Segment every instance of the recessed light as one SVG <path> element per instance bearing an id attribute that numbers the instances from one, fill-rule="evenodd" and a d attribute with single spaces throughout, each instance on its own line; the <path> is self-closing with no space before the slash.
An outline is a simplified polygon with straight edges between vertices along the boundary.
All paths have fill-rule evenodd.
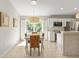
<path id="1" fill-rule="evenodd" d="M 33 5 L 37 5 L 37 0 L 32 0 L 31 3 Z"/>
<path id="2" fill-rule="evenodd" d="M 77 10 L 77 8 L 74 8 L 74 10 Z"/>
<path id="3" fill-rule="evenodd" d="M 63 10 L 63 8 L 60 8 L 60 10 Z"/>

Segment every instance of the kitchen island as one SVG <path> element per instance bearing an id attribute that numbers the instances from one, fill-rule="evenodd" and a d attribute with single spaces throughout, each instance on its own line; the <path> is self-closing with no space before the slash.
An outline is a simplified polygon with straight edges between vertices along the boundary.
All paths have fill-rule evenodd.
<path id="1" fill-rule="evenodd" d="M 67 56 L 79 56 L 79 31 L 61 31 L 61 33 L 57 33 L 57 50 L 62 52 L 62 55 Z"/>

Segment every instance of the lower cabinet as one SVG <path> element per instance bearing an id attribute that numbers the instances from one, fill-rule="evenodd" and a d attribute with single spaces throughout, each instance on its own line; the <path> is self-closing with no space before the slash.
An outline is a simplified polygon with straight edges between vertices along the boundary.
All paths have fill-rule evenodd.
<path id="1" fill-rule="evenodd" d="M 55 32 L 51 31 L 50 32 L 50 41 L 56 42 L 55 41 Z"/>

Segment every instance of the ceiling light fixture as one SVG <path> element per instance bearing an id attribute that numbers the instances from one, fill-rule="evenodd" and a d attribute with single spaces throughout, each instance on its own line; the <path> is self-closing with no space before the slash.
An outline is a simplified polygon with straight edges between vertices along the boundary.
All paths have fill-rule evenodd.
<path id="1" fill-rule="evenodd" d="M 74 8 L 74 10 L 77 10 L 77 8 Z"/>
<path id="2" fill-rule="evenodd" d="M 63 8 L 60 8 L 60 10 L 63 10 Z"/>
<path id="3" fill-rule="evenodd" d="M 33 5 L 37 5 L 37 0 L 32 0 L 31 3 Z"/>

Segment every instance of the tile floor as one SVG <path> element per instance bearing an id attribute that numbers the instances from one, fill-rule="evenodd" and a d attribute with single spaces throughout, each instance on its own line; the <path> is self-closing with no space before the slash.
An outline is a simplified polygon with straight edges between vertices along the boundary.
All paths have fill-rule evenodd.
<path id="1" fill-rule="evenodd" d="M 66 56 L 62 56 L 62 53 L 59 51 L 57 51 L 56 43 L 54 42 L 44 41 L 44 50 L 42 51 L 40 56 L 38 56 L 38 54 L 36 53 L 38 53 L 36 48 L 35 52 L 33 49 L 32 51 L 32 55 L 31 57 L 29 53 L 30 53 L 28 50 L 28 53 L 26 52 L 25 47 L 25 41 L 23 41 L 19 43 L 15 48 L 10 51 L 5 55 L 4 54 L 3 58 L 66 58 Z M 29 48 L 27 49 L 29 50 Z"/>

